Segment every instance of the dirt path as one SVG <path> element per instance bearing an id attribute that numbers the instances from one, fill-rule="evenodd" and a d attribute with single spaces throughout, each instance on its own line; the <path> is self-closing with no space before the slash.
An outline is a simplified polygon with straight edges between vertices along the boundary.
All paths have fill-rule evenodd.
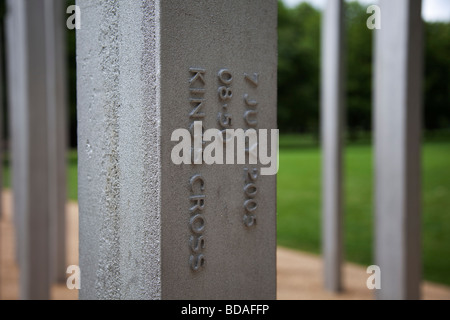
<path id="1" fill-rule="evenodd" d="M 345 291 L 340 294 L 333 294 L 326 292 L 322 289 L 322 261 L 319 256 L 278 247 L 277 254 L 277 293 L 278 299 L 287 300 L 296 300 L 337 299 L 342 300 L 365 299 L 373 299 L 373 292 L 367 289 L 365 284 L 368 276 L 363 267 L 352 264 L 346 264 L 344 268 L 344 279 Z M 18 299 L 19 293 L 18 285 L 19 273 L 15 259 L 14 232 L 12 220 L 11 193 L 7 191 L 2 194 L 3 215 L 0 221 L 0 299 Z M 67 257 L 68 265 L 78 265 L 78 207 L 75 201 L 67 204 Z M 450 300 L 450 288 L 443 286 L 424 282 L 422 290 L 424 299 L 441 299 Z M 64 284 L 52 286 L 52 299 L 77 299 L 78 295 L 76 290 L 68 290 Z"/>
<path id="2" fill-rule="evenodd" d="M 322 259 L 318 256 L 279 247 L 277 251 L 277 285 L 278 283 L 277 295 L 278 299 L 285 300 L 368 300 L 373 299 L 373 291 L 366 288 L 366 282 L 368 275 L 363 267 L 350 263 L 346 263 L 344 267 L 344 283 L 345 291 L 339 294 L 333 294 L 323 290 L 322 279 Z M 423 299 L 450 300 L 450 288 L 445 286 L 424 282 L 422 286 L 422 293 Z"/>
<path id="3" fill-rule="evenodd" d="M 13 224 L 12 209 L 12 197 L 10 191 L 4 191 L 2 195 L 2 204 L 3 214 L 0 220 L 0 300 L 15 300 L 19 298 L 19 273 L 15 257 L 15 234 Z M 78 207 L 76 202 L 67 203 L 66 217 L 67 241 L 67 261 L 68 265 L 78 265 Z M 75 290 L 68 290 L 65 284 L 52 285 L 51 292 L 51 298 L 58 300 L 74 300 L 78 298 L 78 292 Z"/>

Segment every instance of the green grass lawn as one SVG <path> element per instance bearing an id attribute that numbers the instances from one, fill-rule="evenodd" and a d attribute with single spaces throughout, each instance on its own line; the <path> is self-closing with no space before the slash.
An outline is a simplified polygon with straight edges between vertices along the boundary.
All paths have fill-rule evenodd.
<path id="1" fill-rule="evenodd" d="M 312 137 L 294 136 L 281 136 L 280 141 L 280 168 L 278 176 L 278 244 L 284 246 L 320 254 L 320 175 L 321 155 L 320 150 Z M 427 280 L 450 285 L 450 139 L 445 141 L 427 142 L 423 148 L 423 251 L 424 275 Z M 373 196 L 372 149 L 369 143 L 365 142 L 345 147 L 345 254 L 347 260 L 367 266 L 373 263 L 372 243 L 373 239 Z M 77 158 L 76 151 L 70 151 L 68 155 L 68 197 L 73 200 L 77 200 Z M 10 183 L 10 174 L 8 162 L 4 161 L 4 185 L 8 187 Z"/>
<path id="2" fill-rule="evenodd" d="M 307 143 L 303 137 L 283 136 L 280 140 L 280 168 L 278 176 L 278 244 L 296 249 L 320 253 L 320 225 L 321 221 L 320 206 L 320 196 L 321 186 L 320 179 L 321 153 L 317 146 Z M 422 231 L 423 257 L 423 269 L 425 279 L 450 285 L 450 142 L 427 142 L 423 147 L 423 227 Z M 373 263 L 373 175 L 372 148 L 368 143 L 346 146 L 345 153 L 345 255 L 347 260 L 367 266 Z"/>

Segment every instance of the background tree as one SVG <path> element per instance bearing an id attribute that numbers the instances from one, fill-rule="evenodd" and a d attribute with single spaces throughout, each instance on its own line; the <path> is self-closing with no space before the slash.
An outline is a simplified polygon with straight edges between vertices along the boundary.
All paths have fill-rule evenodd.
<path id="1" fill-rule="evenodd" d="M 362 6 L 357 2 L 351 2 L 346 4 L 345 17 L 346 28 L 347 56 L 347 96 L 346 114 L 348 137 L 351 139 L 356 139 L 359 132 L 368 132 L 371 130 L 372 118 L 371 105 L 372 107 L 372 69 L 373 31 L 367 28 L 366 23 L 369 16 L 366 12 L 367 8 Z"/>
<path id="2" fill-rule="evenodd" d="M 424 84 L 425 94 L 424 113 L 425 117 L 425 128 L 430 131 L 444 128 L 450 130 L 450 23 L 427 23 L 425 27 L 425 80 Z"/>
<path id="3" fill-rule="evenodd" d="M 305 2 L 293 9 L 288 9 L 279 1 L 279 23 L 278 28 L 279 41 L 278 92 L 278 121 L 280 129 L 285 132 L 317 132 L 318 123 L 319 86 L 320 36 L 320 12 Z"/>

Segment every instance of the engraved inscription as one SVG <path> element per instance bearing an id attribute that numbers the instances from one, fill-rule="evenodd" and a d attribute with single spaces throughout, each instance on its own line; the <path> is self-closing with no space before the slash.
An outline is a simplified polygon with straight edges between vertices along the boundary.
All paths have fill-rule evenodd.
<path id="1" fill-rule="evenodd" d="M 247 227 L 253 227 L 256 223 L 256 218 L 255 213 L 258 206 L 255 198 L 257 194 L 258 190 L 256 183 L 259 175 L 259 168 L 254 168 L 250 169 L 245 167 L 244 171 L 245 177 L 245 184 L 244 191 L 246 199 L 244 202 L 244 208 L 245 212 L 243 217 L 244 225 Z"/>
<path id="2" fill-rule="evenodd" d="M 189 182 L 190 190 L 190 195 L 189 200 L 190 204 L 189 213 L 189 226 L 190 234 L 188 244 L 190 252 L 189 261 L 189 265 L 192 271 L 197 272 L 203 269 L 206 263 L 206 259 L 204 251 L 206 246 L 206 240 L 204 234 L 206 226 L 206 222 L 204 213 L 206 196 L 205 195 L 205 180 L 201 174 L 196 174 L 191 177 Z M 190 75 L 189 84 L 189 100 L 190 108 L 189 117 L 190 121 L 189 130 L 194 133 L 194 121 L 202 121 L 206 116 L 205 109 L 206 101 L 205 97 L 206 89 L 205 90 L 206 83 L 205 78 L 206 70 L 202 68 L 189 68 Z M 192 163 L 197 164 L 197 159 L 192 159 Z M 191 157 L 194 157 L 195 152 L 191 152 Z M 204 126 L 202 131 L 204 133 Z"/>
<path id="3" fill-rule="evenodd" d="M 188 220 L 189 234 L 188 244 L 189 252 L 189 266 L 193 272 L 201 271 L 205 267 L 206 261 L 205 250 L 207 241 L 205 234 L 207 223 L 205 214 L 206 208 L 205 179 L 201 173 L 197 172 L 189 179 L 189 216 Z M 206 143 L 201 136 L 205 131 L 206 108 L 207 104 L 206 97 L 206 70 L 202 68 L 189 68 L 189 130 L 194 133 L 194 122 L 202 121 L 202 130 L 198 130 L 197 136 L 192 135 L 194 148 L 198 148 Z M 230 69 L 222 68 L 217 73 L 217 98 L 220 108 L 217 114 L 217 121 L 219 129 L 226 136 L 226 129 L 231 129 L 233 125 L 233 113 L 237 110 L 231 110 L 231 105 L 236 93 L 233 88 L 234 76 Z M 242 221 L 247 228 L 255 227 L 257 222 L 258 204 L 258 185 L 257 181 L 260 173 L 257 167 L 244 168 L 243 205 Z M 253 131 L 258 127 L 258 103 L 257 90 L 260 79 L 258 73 L 244 74 L 244 85 L 242 99 L 244 109 L 243 118 L 246 132 Z M 246 142 L 246 152 L 249 156 L 257 152 L 258 148 L 257 142 L 249 138 Z M 201 164 L 193 159 L 192 163 Z M 200 138 L 202 143 L 195 143 Z M 196 152 L 191 152 L 193 157 Z M 257 163 L 249 161 L 250 164 Z"/>
<path id="4" fill-rule="evenodd" d="M 244 77 L 246 81 L 250 83 L 255 87 L 257 87 L 259 82 L 259 74 L 257 73 L 255 73 L 251 76 L 246 73 L 244 73 Z"/>
<path id="5" fill-rule="evenodd" d="M 258 191 L 257 181 L 259 174 L 259 168 L 245 168 L 244 171 L 245 178 L 244 179 L 244 192 L 245 198 L 243 206 L 244 208 L 243 222 L 246 227 L 250 228 L 255 226 L 257 221 L 256 216 L 258 206 L 256 198 Z M 243 96 L 245 108 L 243 117 L 248 129 L 254 129 L 258 126 L 258 121 L 257 117 L 258 113 L 257 109 L 258 105 L 258 101 L 254 97 L 250 97 L 250 94 L 246 93 Z M 252 76 L 244 72 L 244 78 L 246 83 L 249 84 L 249 89 L 253 89 L 253 91 L 258 87 L 259 81 L 259 74 L 254 72 Z M 247 149 L 247 153 L 253 152 L 257 152 L 257 145 L 249 145 Z"/>
<path id="6" fill-rule="evenodd" d="M 231 128 L 232 124 L 232 115 L 229 111 L 229 106 L 228 104 L 231 100 L 233 96 L 233 90 L 231 86 L 233 81 L 233 76 L 231 72 L 227 69 L 221 69 L 218 73 L 219 85 L 218 92 L 219 98 L 221 105 L 221 110 L 218 114 L 218 120 L 219 126 L 222 130 L 224 132 L 227 128 Z"/>
<path id="7" fill-rule="evenodd" d="M 191 195 L 190 198 L 191 206 L 189 210 L 190 213 L 189 226 L 191 233 L 189 240 L 189 245 L 191 252 L 189 259 L 189 265 L 193 271 L 199 271 L 204 267 L 206 260 L 203 250 L 205 249 L 206 243 L 204 232 L 206 227 L 206 223 L 204 215 L 205 201 L 206 198 L 204 194 L 205 188 L 205 179 L 199 174 L 192 176 L 189 183 Z"/>

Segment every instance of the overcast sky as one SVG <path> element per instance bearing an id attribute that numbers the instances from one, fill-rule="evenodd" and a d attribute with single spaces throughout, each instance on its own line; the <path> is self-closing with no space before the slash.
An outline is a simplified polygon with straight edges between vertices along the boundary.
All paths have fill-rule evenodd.
<path id="1" fill-rule="evenodd" d="M 423 0 L 423 16 L 425 20 L 430 21 L 450 21 L 450 0 Z M 296 5 L 301 2 L 308 2 L 312 4 L 318 8 L 323 8 L 323 7 L 327 0 L 282 0 L 287 6 L 292 7 Z M 377 4 L 378 0 L 357 0 L 360 2 L 368 5 L 373 4 Z"/>

